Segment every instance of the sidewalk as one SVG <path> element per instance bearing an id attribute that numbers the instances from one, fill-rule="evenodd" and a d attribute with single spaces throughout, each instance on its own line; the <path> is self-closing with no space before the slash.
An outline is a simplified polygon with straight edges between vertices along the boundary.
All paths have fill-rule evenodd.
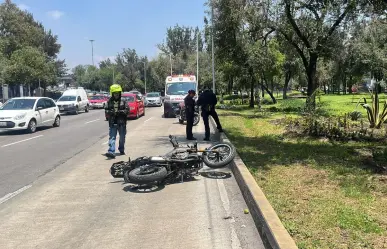
<path id="1" fill-rule="evenodd" d="M 163 119 L 157 116 L 144 119 L 143 124 L 129 130 L 126 138 L 127 156 L 119 156 L 113 160 L 107 160 L 103 155 L 107 149 L 107 137 L 71 159 L 35 182 L 31 188 L 0 206 L 0 248 L 93 248 L 164 248 L 196 248 L 200 249 L 211 248 L 225 249 L 230 248 L 262 248 L 257 240 L 258 234 L 250 215 L 243 215 L 244 201 L 240 194 L 234 179 L 217 180 L 200 177 L 195 181 L 169 185 L 162 189 L 156 189 L 151 192 L 135 192 L 120 179 L 113 179 L 108 171 L 113 162 L 146 155 L 162 155 L 173 149 L 167 136 L 170 134 L 178 136 L 179 141 L 185 142 L 185 125 L 178 124 L 176 119 Z M 194 128 L 194 136 L 201 140 L 205 136 L 202 122 Z M 199 146 L 206 146 L 202 142 Z"/>

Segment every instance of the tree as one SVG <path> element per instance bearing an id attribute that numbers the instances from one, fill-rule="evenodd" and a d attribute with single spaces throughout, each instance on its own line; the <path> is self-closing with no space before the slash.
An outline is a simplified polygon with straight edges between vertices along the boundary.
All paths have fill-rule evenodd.
<path id="1" fill-rule="evenodd" d="M 314 91 L 318 88 L 316 75 L 317 69 L 317 64 L 319 57 L 329 55 L 336 42 L 337 36 L 337 30 L 344 26 L 349 26 L 353 24 L 359 16 L 359 10 L 365 10 L 369 4 L 368 0 L 328 1 L 323 2 L 319 1 L 300 0 L 296 1 L 288 0 L 282 0 L 283 7 L 279 4 L 272 8 L 284 14 L 276 20 L 272 19 L 268 21 L 268 25 L 271 29 L 270 32 L 275 31 L 286 39 L 289 43 L 293 45 L 302 60 L 305 72 L 308 82 L 308 88 L 307 93 L 308 97 L 307 102 L 311 108 L 315 107 Z"/>
<path id="2" fill-rule="evenodd" d="M 46 75 L 47 73 L 50 74 L 52 73 L 51 69 L 51 65 L 47 65 L 46 58 L 45 54 L 40 50 L 36 48 L 32 47 L 26 47 L 15 51 L 12 55 L 6 68 L 6 80 L 11 83 L 18 84 L 29 84 L 33 83 L 37 79 L 42 79 L 52 77 L 52 75 Z"/>

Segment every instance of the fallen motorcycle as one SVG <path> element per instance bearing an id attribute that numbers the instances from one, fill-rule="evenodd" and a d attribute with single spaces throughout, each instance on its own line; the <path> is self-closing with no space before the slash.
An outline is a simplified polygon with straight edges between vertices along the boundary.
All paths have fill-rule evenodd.
<path id="1" fill-rule="evenodd" d="M 186 116 L 185 112 L 186 110 L 184 104 L 184 102 L 181 102 L 175 109 L 175 114 L 178 119 L 179 123 L 182 124 L 186 121 Z M 195 105 L 194 118 L 193 126 L 196 126 L 200 121 L 199 107 Z"/>
<path id="2" fill-rule="evenodd" d="M 114 163 L 110 169 L 110 174 L 115 178 L 124 178 L 125 182 L 137 184 L 149 184 L 154 183 L 159 184 L 163 184 L 175 181 L 180 179 L 183 182 L 185 178 L 191 178 L 199 173 L 198 171 L 202 168 L 204 163 L 211 168 L 220 168 L 225 166 L 231 162 L 235 156 L 235 149 L 230 143 L 217 143 L 205 149 L 198 149 L 197 142 L 192 145 L 181 145 L 177 142 L 176 138 L 170 135 L 169 137 L 173 147 L 172 151 L 163 156 L 140 157 L 132 161 L 123 162 Z"/>

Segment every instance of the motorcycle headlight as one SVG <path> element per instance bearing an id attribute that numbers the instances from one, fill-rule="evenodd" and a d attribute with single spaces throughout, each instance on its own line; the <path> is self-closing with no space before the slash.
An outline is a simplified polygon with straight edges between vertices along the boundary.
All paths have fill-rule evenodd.
<path id="1" fill-rule="evenodd" d="M 25 118 L 26 114 L 27 113 L 22 113 L 24 114 L 20 114 L 14 117 L 15 120 L 20 120 L 24 118 Z"/>

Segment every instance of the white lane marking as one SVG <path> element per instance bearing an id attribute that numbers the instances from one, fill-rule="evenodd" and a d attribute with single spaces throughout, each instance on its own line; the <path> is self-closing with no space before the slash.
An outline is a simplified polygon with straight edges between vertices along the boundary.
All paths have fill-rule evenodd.
<path id="1" fill-rule="evenodd" d="M 102 145 L 105 145 L 109 143 L 109 141 L 105 141 L 107 142 L 102 143 Z"/>
<path id="2" fill-rule="evenodd" d="M 234 226 L 235 221 L 234 217 L 231 216 L 230 203 L 228 196 L 227 191 L 224 184 L 224 180 L 220 179 L 217 179 L 217 183 L 222 203 L 223 206 L 226 212 L 226 217 L 232 217 L 228 220 L 230 221 L 230 225 L 231 235 L 230 233 L 231 239 L 231 248 L 234 249 L 241 249 L 242 247 Z"/>
<path id="3" fill-rule="evenodd" d="M 7 147 L 12 145 L 16 144 L 30 140 L 38 138 L 43 136 L 44 135 L 41 135 L 33 137 L 26 139 L 22 140 L 12 143 L 1 146 L 1 148 Z"/>
<path id="4" fill-rule="evenodd" d="M 28 185 L 26 186 L 25 186 L 19 189 L 12 193 L 10 193 L 1 198 L 0 199 L 0 204 L 4 203 L 5 202 L 19 194 L 31 187 L 33 185 Z"/>
<path id="5" fill-rule="evenodd" d="M 96 119 L 91 121 L 85 122 L 85 124 L 86 124 L 98 121 L 99 120 L 101 119 Z"/>
<path id="6" fill-rule="evenodd" d="M 144 121 L 144 123 L 149 121 L 154 118 L 152 117 Z"/>

